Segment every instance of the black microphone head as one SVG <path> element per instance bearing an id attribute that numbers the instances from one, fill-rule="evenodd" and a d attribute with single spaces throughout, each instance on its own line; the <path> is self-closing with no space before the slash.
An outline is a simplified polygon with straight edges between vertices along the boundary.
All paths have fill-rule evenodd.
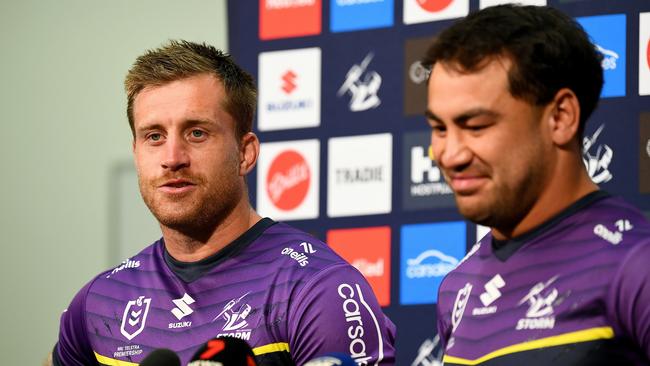
<path id="1" fill-rule="evenodd" d="M 302 366 L 357 366 L 357 364 L 349 355 L 337 352 L 333 352 L 320 357 L 315 358 L 307 362 Z"/>
<path id="2" fill-rule="evenodd" d="M 181 362 L 177 354 L 173 351 L 165 348 L 156 349 L 150 353 L 140 362 L 139 366 L 181 366 Z"/>
<path id="3" fill-rule="evenodd" d="M 187 366 L 257 366 L 252 349 L 246 341 L 232 337 L 221 337 L 211 339 L 198 349 Z"/>

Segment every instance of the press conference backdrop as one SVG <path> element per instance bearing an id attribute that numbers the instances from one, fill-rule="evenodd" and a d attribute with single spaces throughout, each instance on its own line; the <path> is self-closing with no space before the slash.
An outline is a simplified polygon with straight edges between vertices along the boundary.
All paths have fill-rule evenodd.
<path id="1" fill-rule="evenodd" d="M 255 129 L 262 141 L 260 159 L 249 182 L 254 202 L 261 214 L 291 223 L 325 240 L 369 279 L 384 310 L 398 326 L 398 365 L 434 365 L 433 358 L 439 351 L 435 334 L 437 289 L 444 275 L 461 260 L 480 235 L 476 226 L 464 220 L 456 210 L 452 193 L 434 162 L 428 158 L 429 132 L 423 113 L 426 106 L 426 74 L 418 61 L 435 35 L 471 11 L 504 2 L 496 0 L 263 0 L 254 1 L 229 1 L 229 46 L 237 61 L 256 77 L 260 93 Z M 650 208 L 650 1 L 645 0 L 623 1 L 537 0 L 524 3 L 555 6 L 580 21 L 603 56 L 605 84 L 600 105 L 588 124 L 583 141 L 584 163 L 594 181 L 607 191 L 622 196 L 647 212 Z"/>

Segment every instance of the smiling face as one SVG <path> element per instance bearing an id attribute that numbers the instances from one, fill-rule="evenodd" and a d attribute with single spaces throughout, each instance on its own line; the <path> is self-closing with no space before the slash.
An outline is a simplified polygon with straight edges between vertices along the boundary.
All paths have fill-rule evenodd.
<path id="1" fill-rule="evenodd" d="M 241 200 L 246 199 L 245 191 L 244 172 L 240 167 L 241 157 L 240 145 L 235 134 L 235 122 L 223 107 L 225 92 L 222 84 L 215 76 L 208 74 L 199 74 L 162 85 L 144 88 L 135 98 L 133 111 L 135 135 L 133 149 L 141 193 L 144 201 L 161 225 L 177 230 L 210 228 L 226 217 Z"/>
<path id="2" fill-rule="evenodd" d="M 552 143 L 547 129 L 543 128 L 546 110 L 521 99 L 516 99 L 510 94 L 507 73 L 511 62 L 505 58 L 496 58 L 487 61 L 482 68 L 474 72 L 461 72 L 444 64 L 436 63 L 433 67 L 428 86 L 428 120 L 432 127 L 432 149 L 437 163 L 454 192 L 459 212 L 471 221 L 496 228 L 512 228 L 530 211 L 546 185 L 554 163 L 552 159 Z"/>

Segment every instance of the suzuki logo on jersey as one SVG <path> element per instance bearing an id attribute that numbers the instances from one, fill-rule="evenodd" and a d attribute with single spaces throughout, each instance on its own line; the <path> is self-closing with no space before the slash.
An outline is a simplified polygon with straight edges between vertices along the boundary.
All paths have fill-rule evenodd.
<path id="1" fill-rule="evenodd" d="M 555 322 L 555 318 L 553 315 L 554 309 L 553 307 L 558 299 L 558 289 L 549 287 L 557 280 L 558 276 L 555 276 L 546 282 L 540 282 L 533 286 L 527 295 L 521 299 L 518 305 L 528 303 L 529 307 L 526 313 L 526 318 L 519 319 L 516 326 L 516 330 L 537 329 L 553 329 Z"/>
<path id="2" fill-rule="evenodd" d="M 639 95 L 643 96 L 646 95 L 650 95 L 650 12 L 640 13 L 639 18 L 639 64 Z"/>
<path id="3" fill-rule="evenodd" d="M 222 326 L 223 333 L 217 334 L 217 337 L 228 336 L 250 341 L 251 329 L 245 329 L 249 325 L 246 319 L 250 314 L 253 308 L 249 304 L 245 303 L 240 304 L 243 298 L 247 296 L 250 292 L 248 292 L 237 298 L 230 300 L 223 308 L 223 310 L 211 321 L 213 322 L 220 318 L 226 321 L 223 327 Z"/>
<path id="4" fill-rule="evenodd" d="M 318 217 L 319 161 L 319 141 L 315 139 L 282 142 L 264 143 L 260 145 L 260 156 L 257 166 L 257 208 L 261 215 L 273 217 L 279 220 L 304 219 L 312 219 Z"/>
<path id="5" fill-rule="evenodd" d="M 356 112 L 363 111 L 378 107 L 381 103 L 378 93 L 382 82 L 382 78 L 376 71 L 368 71 L 367 69 L 374 56 L 373 52 L 369 52 L 360 64 L 353 65 L 348 72 L 345 80 L 337 92 L 337 96 L 340 97 L 347 93 L 351 96 L 349 107 L 351 111 Z"/>
<path id="6" fill-rule="evenodd" d="M 452 310 L 451 318 L 452 326 L 452 334 L 456 330 L 461 321 L 465 311 L 465 309 L 469 301 L 470 295 L 473 287 L 470 283 L 466 283 L 464 287 L 458 291 Z"/>
<path id="7" fill-rule="evenodd" d="M 603 123 L 591 136 L 583 136 L 583 161 L 586 167 L 588 173 L 594 183 L 599 184 L 609 182 L 613 177 L 612 173 L 609 170 L 609 166 L 612 161 L 614 154 L 614 152 L 612 148 L 605 144 L 601 144 L 597 145 L 597 140 L 605 126 Z"/>
<path id="8" fill-rule="evenodd" d="M 338 286 L 337 291 L 339 297 L 344 300 L 341 305 L 345 321 L 348 326 L 346 335 L 349 341 L 349 353 L 351 357 L 359 365 L 368 365 L 368 361 L 375 356 L 367 353 L 366 346 L 366 340 L 372 337 L 377 340 L 377 347 L 378 351 L 375 364 L 379 364 L 383 361 L 384 351 L 383 339 L 379 331 L 379 326 L 376 315 L 372 311 L 369 304 L 365 301 L 363 293 L 358 284 L 351 284 L 343 283 Z M 364 318 L 372 323 L 364 327 Z"/>
<path id="9" fill-rule="evenodd" d="M 121 326 L 120 328 L 121 334 L 129 340 L 131 340 L 143 331 L 147 318 L 151 302 L 151 298 L 146 298 L 143 296 L 139 296 L 136 300 L 132 300 L 128 302 L 124 310 Z"/>
<path id="10" fill-rule="evenodd" d="M 403 22 L 406 24 L 420 23 L 446 19 L 459 18 L 465 16 L 469 13 L 469 0 L 403 0 Z"/>
<path id="11" fill-rule="evenodd" d="M 431 339 L 427 338 L 419 347 L 417 356 L 411 364 L 411 366 L 443 366 L 442 358 L 443 356 L 443 351 L 441 348 L 440 339 L 439 335 L 435 335 L 435 337 Z"/>
<path id="12" fill-rule="evenodd" d="M 282 79 L 284 82 L 281 88 L 286 94 L 290 94 L 295 90 L 297 86 L 296 85 L 295 80 L 297 76 L 293 71 L 289 70 L 282 75 Z"/>
<path id="13" fill-rule="evenodd" d="M 480 308 L 474 308 L 471 315 L 481 315 L 492 314 L 496 312 L 497 308 L 496 306 L 489 306 L 501 296 L 499 289 L 505 286 L 505 282 L 501 276 L 497 274 L 484 285 L 485 292 L 480 295 L 479 298 L 482 303 L 484 307 Z"/>
<path id="14" fill-rule="evenodd" d="M 189 305 L 194 303 L 195 301 L 189 294 L 185 293 L 182 298 L 171 300 L 176 307 L 171 310 L 172 313 L 179 321 L 183 318 L 193 313 L 193 309 Z M 190 327 L 193 323 L 190 321 L 182 321 L 184 322 L 169 323 L 168 326 L 169 329 L 181 328 Z"/>

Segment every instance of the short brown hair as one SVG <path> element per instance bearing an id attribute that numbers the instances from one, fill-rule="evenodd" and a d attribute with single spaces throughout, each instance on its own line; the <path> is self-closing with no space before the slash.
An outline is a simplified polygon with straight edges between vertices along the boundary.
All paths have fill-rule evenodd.
<path id="1" fill-rule="evenodd" d="M 255 83 L 251 75 L 242 69 L 235 63 L 230 55 L 204 43 L 197 43 L 181 40 L 171 40 L 166 44 L 156 49 L 149 50 L 144 54 L 138 57 L 126 76 L 125 83 L 125 88 L 127 95 L 127 115 L 132 132 L 135 137 L 133 113 L 133 106 L 135 98 L 144 88 L 151 86 L 157 86 L 196 75 L 206 73 L 216 76 L 224 85 L 226 96 L 224 108 L 236 120 L 236 133 L 239 138 L 252 130 L 252 123 L 255 110 L 257 93 Z"/>

